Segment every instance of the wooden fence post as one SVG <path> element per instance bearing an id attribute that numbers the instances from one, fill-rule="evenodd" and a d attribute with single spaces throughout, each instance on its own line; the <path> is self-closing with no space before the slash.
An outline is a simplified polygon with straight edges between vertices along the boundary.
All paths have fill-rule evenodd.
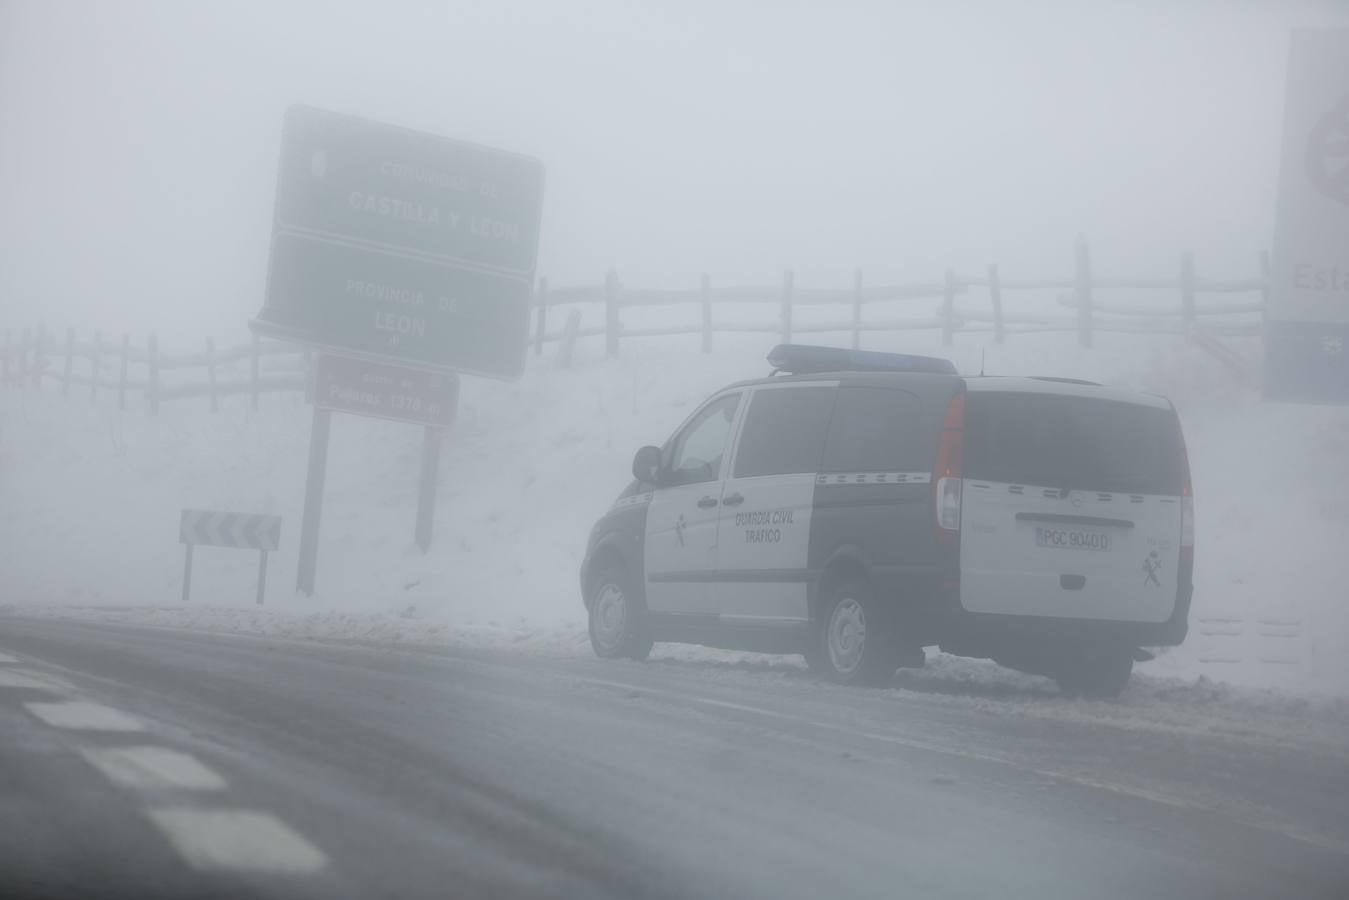
<path id="1" fill-rule="evenodd" d="M 66 354 L 64 368 L 62 392 L 63 396 L 68 398 L 72 374 L 74 354 L 75 328 L 71 327 L 67 329 Z"/>
<path id="2" fill-rule="evenodd" d="M 1271 281 L 1271 265 L 1270 252 L 1264 249 L 1261 253 L 1260 264 L 1262 288 L 1261 293 L 1263 302 L 1267 305 L 1269 301 L 1272 286 Z"/>
<path id="3" fill-rule="evenodd" d="M 102 341 L 101 330 L 95 330 L 93 349 L 91 356 L 90 396 L 91 402 L 96 399 L 96 392 L 101 371 Z"/>
<path id="4" fill-rule="evenodd" d="M 251 409 L 256 413 L 259 408 L 260 384 L 260 336 L 255 332 L 252 337 L 250 367 Z"/>
<path id="5" fill-rule="evenodd" d="M 39 324 L 34 338 L 32 362 L 29 372 L 32 383 L 35 387 L 40 387 L 45 372 L 45 357 L 44 353 L 45 337 L 45 324 Z"/>
<path id="6" fill-rule="evenodd" d="M 535 355 L 541 355 L 546 331 L 547 317 L 547 294 L 548 282 L 546 277 L 540 277 L 538 281 L 538 299 L 536 315 Z"/>
<path id="7" fill-rule="evenodd" d="M 783 289 L 780 314 L 781 322 L 781 341 L 788 344 L 792 342 L 792 300 L 794 284 L 794 273 L 790 270 L 784 270 Z"/>
<path id="8" fill-rule="evenodd" d="M 158 345 L 157 335 L 153 333 L 148 337 L 147 352 L 148 371 L 147 378 L 147 392 L 149 396 L 151 415 L 158 415 L 160 408 L 160 379 Z"/>
<path id="9" fill-rule="evenodd" d="M 18 363 L 17 367 L 13 358 L 16 352 L 16 348 L 12 339 L 12 330 L 7 328 L 5 334 L 5 348 L 3 376 L 3 382 L 6 387 L 22 378 L 22 355 L 25 350 L 22 344 L 17 345 Z"/>
<path id="10" fill-rule="evenodd" d="M 860 349 L 860 327 L 862 319 L 863 285 L 863 276 L 861 268 L 856 268 L 854 275 L 854 285 L 852 305 L 852 350 Z"/>
<path id="11" fill-rule="evenodd" d="M 124 334 L 122 339 L 121 346 L 118 406 L 120 410 L 124 410 L 128 383 L 130 344 L 130 334 Z"/>
<path id="12" fill-rule="evenodd" d="M 953 335 L 955 324 L 954 304 L 955 300 L 957 283 L 956 277 L 953 271 L 949 269 L 945 271 L 944 290 L 944 296 L 942 310 L 943 317 L 942 324 L 942 341 L 944 345 L 951 345 L 953 341 Z"/>
<path id="13" fill-rule="evenodd" d="M 994 344 L 1003 344 L 1005 339 L 1005 324 L 1003 316 L 999 271 L 997 264 L 990 264 L 987 269 L 990 298 L 992 307 Z"/>
<path id="14" fill-rule="evenodd" d="M 305 404 L 311 404 L 315 402 L 317 387 L 316 379 L 317 375 L 314 359 L 313 349 L 310 345 L 306 345 L 303 350 L 303 369 L 306 377 Z"/>
<path id="15" fill-rule="evenodd" d="M 218 403 L 217 380 L 215 345 L 213 339 L 208 337 L 206 341 L 207 370 L 210 393 L 210 409 L 212 413 L 218 412 Z"/>
<path id="16" fill-rule="evenodd" d="M 1193 254 L 1188 251 L 1182 254 L 1180 280 L 1183 321 L 1187 335 L 1192 332 L 1196 317 Z"/>
<path id="17" fill-rule="evenodd" d="M 1091 347 L 1093 342 L 1092 321 L 1092 279 L 1088 244 L 1084 236 L 1079 236 L 1075 249 L 1076 293 L 1078 320 L 1079 344 L 1084 347 Z"/>
<path id="18" fill-rule="evenodd" d="M 702 337 L 701 351 L 705 354 L 710 353 L 712 349 L 713 332 L 712 321 L 710 275 L 704 272 L 701 276 Z"/>
<path id="19" fill-rule="evenodd" d="M 563 368 L 570 368 L 574 350 L 578 335 L 581 317 L 581 312 L 573 307 L 568 313 L 561 337 L 558 354 L 558 363 Z"/>
<path id="20" fill-rule="evenodd" d="M 27 328 L 24 328 L 22 334 L 19 350 L 19 360 L 17 376 L 17 384 L 21 389 L 24 385 L 28 376 L 28 356 L 30 345 L 32 341 L 31 330 Z"/>
<path id="21" fill-rule="evenodd" d="M 610 269 L 606 274 L 605 285 L 606 326 L 605 330 L 606 342 L 606 357 L 611 358 L 617 358 L 619 354 L 619 342 L 621 330 L 618 301 L 618 279 L 616 270 Z"/>

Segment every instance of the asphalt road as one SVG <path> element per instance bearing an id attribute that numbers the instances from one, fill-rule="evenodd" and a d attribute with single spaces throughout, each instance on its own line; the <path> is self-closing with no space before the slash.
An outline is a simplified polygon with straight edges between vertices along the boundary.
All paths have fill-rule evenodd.
<path id="1" fill-rule="evenodd" d="M 1202 898 L 1349 897 L 1349 750 L 1333 722 L 1289 728 L 1169 713 L 1064 712 L 1042 715 L 1031 698 L 836 688 L 783 672 L 707 664 L 631 663 L 482 651 L 370 648 L 36 620 L 0 616 L 0 895 L 104 897 L 867 897 Z"/>

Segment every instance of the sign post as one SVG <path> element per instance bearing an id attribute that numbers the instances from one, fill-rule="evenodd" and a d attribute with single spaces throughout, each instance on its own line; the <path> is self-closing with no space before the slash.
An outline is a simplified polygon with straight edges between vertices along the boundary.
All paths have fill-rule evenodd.
<path id="1" fill-rule="evenodd" d="M 544 175 L 541 163 L 534 158 L 308 107 L 294 106 L 287 111 L 284 123 L 266 298 L 252 330 L 309 345 L 321 351 L 315 383 L 315 407 L 301 538 L 297 589 L 311 596 L 316 582 L 318 540 L 331 413 L 339 411 L 421 424 L 425 428 L 415 539 L 424 553 L 431 546 L 439 449 L 457 404 L 459 373 L 513 379 L 523 372 L 528 341 L 529 306 L 536 265 Z"/>
<path id="2" fill-rule="evenodd" d="M 417 545 L 426 553 L 432 540 L 439 455 L 445 430 L 454 420 L 457 408 L 460 381 L 457 375 L 403 367 L 326 353 L 319 356 L 316 379 L 316 406 L 325 409 L 424 425 L 416 524 L 414 534 Z"/>
<path id="3" fill-rule="evenodd" d="M 189 601 L 191 590 L 193 553 L 195 546 L 211 546 L 238 549 L 253 549 L 260 551 L 257 591 L 257 605 L 264 603 L 268 552 L 278 549 L 282 519 L 277 516 L 190 509 L 184 509 L 180 518 L 180 541 L 185 547 L 185 558 L 182 597 L 184 604 Z"/>
<path id="4" fill-rule="evenodd" d="M 1267 399 L 1325 403 L 1349 403 L 1349 30 L 1299 30 L 1292 33 L 1287 79 L 1284 132 L 1275 235 L 1265 326 L 1264 394 Z"/>
<path id="5" fill-rule="evenodd" d="M 184 542 L 184 571 L 182 593 L 182 602 L 185 606 L 189 600 L 191 592 L 194 544 L 186 542 Z"/>
<path id="6" fill-rule="evenodd" d="M 424 554 L 428 552 L 431 544 L 433 535 L 436 492 L 440 450 L 443 437 L 443 429 L 427 425 L 424 432 L 415 534 L 415 541 Z"/>
<path id="7" fill-rule="evenodd" d="M 312 423 L 297 575 L 297 590 L 307 596 L 312 596 L 315 588 L 317 565 L 318 539 L 332 414 L 329 409 L 316 406 Z"/>

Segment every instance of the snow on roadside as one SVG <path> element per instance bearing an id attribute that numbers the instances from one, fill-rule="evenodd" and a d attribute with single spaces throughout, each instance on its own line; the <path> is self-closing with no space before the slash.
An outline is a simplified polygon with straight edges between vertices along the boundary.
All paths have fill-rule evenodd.
<path id="1" fill-rule="evenodd" d="M 1276 689 L 1239 686 L 1205 675 L 1177 677 L 1141 664 L 1118 701 L 1089 701 L 1063 695 L 1051 680 L 1006 670 L 988 661 L 966 659 L 939 654 L 923 670 L 901 670 L 897 682 L 900 688 L 939 696 L 942 704 L 967 706 L 989 714 L 1061 721 L 1077 721 L 1123 728 L 1279 744 L 1319 744 L 1344 757 L 1349 765 L 1349 700 Z"/>
<path id="2" fill-rule="evenodd" d="M 421 617 L 413 606 L 398 613 L 347 611 L 302 612 L 240 607 L 193 607 L 24 605 L 0 607 L 0 612 L 26 617 L 198 632 L 280 638 L 288 640 L 387 646 L 438 646 L 460 648 L 526 651 L 542 656 L 591 656 L 585 625 L 578 623 L 541 626 L 493 619 L 479 624 L 453 624 Z"/>

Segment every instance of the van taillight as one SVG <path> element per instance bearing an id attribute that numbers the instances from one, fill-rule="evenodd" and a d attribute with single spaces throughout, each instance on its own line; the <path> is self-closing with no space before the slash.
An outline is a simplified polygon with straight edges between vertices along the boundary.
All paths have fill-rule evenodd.
<path id="1" fill-rule="evenodd" d="M 947 545 L 958 545 L 960 531 L 964 425 L 965 415 L 965 392 L 954 394 L 950 400 L 940 436 L 937 458 L 934 470 L 934 511 L 936 532 L 939 543 Z"/>
<path id="2" fill-rule="evenodd" d="M 1192 561 L 1194 554 L 1194 501 L 1190 469 L 1187 450 L 1178 417 L 1176 426 L 1179 445 L 1180 461 L 1180 469 L 1182 477 L 1181 492 L 1182 515 L 1180 549 L 1180 556 L 1182 560 Z"/>

